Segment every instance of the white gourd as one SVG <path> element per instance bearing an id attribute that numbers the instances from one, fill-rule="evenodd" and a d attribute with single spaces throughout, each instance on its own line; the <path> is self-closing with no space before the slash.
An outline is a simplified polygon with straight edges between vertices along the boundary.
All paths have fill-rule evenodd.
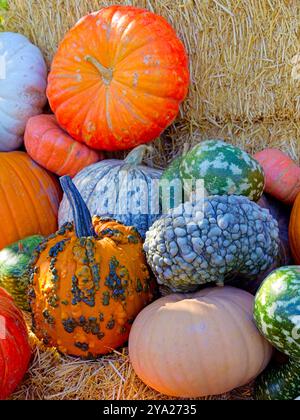
<path id="1" fill-rule="evenodd" d="M 0 151 L 10 151 L 18 149 L 21 145 L 23 141 L 23 136 L 28 119 L 33 116 L 41 113 L 46 101 L 47 67 L 43 57 L 39 49 L 35 46 L 24 36 L 20 34 L 8 32 L 2 32 L 0 35 Z"/>

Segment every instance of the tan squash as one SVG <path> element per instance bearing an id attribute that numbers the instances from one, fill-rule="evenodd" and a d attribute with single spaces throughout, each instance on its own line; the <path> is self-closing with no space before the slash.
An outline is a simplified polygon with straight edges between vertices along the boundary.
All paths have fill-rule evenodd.
<path id="1" fill-rule="evenodd" d="M 260 373 L 267 365 L 271 357 L 272 349 L 265 339 L 261 337 L 252 320 L 253 296 L 246 292 L 232 287 L 223 288 L 209 288 L 193 294 L 174 294 L 161 298 L 144 309 L 137 317 L 132 327 L 129 340 L 129 349 L 130 359 L 137 375 L 149 386 L 166 395 L 180 397 L 195 397 L 221 394 L 248 383 Z"/>

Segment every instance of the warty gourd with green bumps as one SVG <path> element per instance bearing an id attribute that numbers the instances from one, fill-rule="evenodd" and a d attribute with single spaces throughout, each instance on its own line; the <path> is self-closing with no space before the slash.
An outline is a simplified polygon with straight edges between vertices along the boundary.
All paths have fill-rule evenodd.
<path id="1" fill-rule="evenodd" d="M 260 272 L 265 270 L 274 263 L 278 253 L 279 243 L 279 232 L 277 223 L 268 210 L 260 208 L 257 204 L 242 196 L 233 196 L 213 196 L 197 201 L 187 202 L 170 211 L 155 222 L 147 233 L 144 247 L 149 265 L 156 276 L 159 283 L 167 286 L 173 291 L 195 291 L 198 286 L 213 282 L 220 285 L 240 275 L 255 278 Z"/>
<path id="2" fill-rule="evenodd" d="M 162 176 L 161 180 L 171 180 L 180 179 L 185 190 L 190 193 L 195 186 L 196 180 L 203 180 L 208 195 L 242 195 L 247 197 L 253 201 L 258 201 L 263 192 L 265 183 L 264 174 L 263 170 L 259 163 L 247 153 L 241 149 L 237 147 L 220 140 L 207 140 L 196 145 L 190 151 L 175 159 L 165 171 Z"/>
<path id="3" fill-rule="evenodd" d="M 27 292 L 30 278 L 29 269 L 29 264 L 34 250 L 44 239 L 42 236 L 36 235 L 24 239 L 10 245 L 0 251 L 0 287 L 3 287 L 13 298 L 17 306 L 22 309 L 27 311 L 30 309 L 28 301 Z"/>
<path id="4" fill-rule="evenodd" d="M 257 327 L 265 338 L 280 351 L 290 357 L 290 361 L 285 365 L 278 367 L 271 367 L 259 377 L 255 385 L 255 395 L 256 399 L 267 400 L 288 400 L 296 398 L 300 392 L 300 314 L 299 310 L 300 306 L 300 266 L 287 266 L 279 268 L 271 273 L 265 280 L 261 286 L 255 298 L 254 313 L 254 317 Z"/>
<path id="5" fill-rule="evenodd" d="M 150 275 L 143 252 L 141 239 L 135 228 L 125 226 L 113 220 L 103 220 L 98 217 L 92 218 L 78 191 L 69 177 L 62 177 L 61 184 L 73 210 L 74 223 L 67 223 L 40 245 L 36 252 L 35 259 L 32 263 L 32 284 L 29 292 L 33 316 L 33 328 L 38 338 L 49 346 L 55 346 L 62 353 L 85 358 L 93 358 L 110 352 L 127 341 L 132 322 L 140 310 L 153 299 L 155 291 L 155 284 Z"/>

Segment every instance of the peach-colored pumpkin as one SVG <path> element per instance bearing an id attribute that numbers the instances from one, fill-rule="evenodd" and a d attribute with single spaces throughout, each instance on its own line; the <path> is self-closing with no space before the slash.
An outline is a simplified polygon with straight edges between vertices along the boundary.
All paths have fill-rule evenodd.
<path id="1" fill-rule="evenodd" d="M 60 176 L 67 175 L 73 177 L 84 168 L 103 159 L 101 152 L 97 152 L 89 148 L 85 145 L 76 141 L 65 132 L 58 124 L 54 115 L 41 114 L 33 117 L 28 120 L 24 137 L 25 146 L 27 152 L 32 159 L 48 170 Z"/>
<path id="2" fill-rule="evenodd" d="M 281 201 L 287 204 L 293 204 L 300 190 L 300 167 L 288 156 L 280 150 L 273 148 L 269 148 L 255 154 L 254 158 L 260 163 L 264 170 L 265 174 L 265 192 L 269 193 Z"/>
<path id="3" fill-rule="evenodd" d="M 260 373 L 267 365 L 272 355 L 272 348 L 257 330 L 252 319 L 253 301 L 253 296 L 246 292 L 232 287 L 210 288 L 191 294 L 174 294 L 161 298 L 145 308 L 137 317 L 132 327 L 129 340 L 129 353 L 131 362 L 136 373 L 147 385 L 166 395 L 180 397 L 194 397 L 221 394 L 248 383 Z"/>

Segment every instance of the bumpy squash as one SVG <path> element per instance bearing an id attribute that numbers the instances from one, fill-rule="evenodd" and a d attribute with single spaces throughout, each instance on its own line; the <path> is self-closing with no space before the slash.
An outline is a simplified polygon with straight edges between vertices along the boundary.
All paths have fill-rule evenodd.
<path id="1" fill-rule="evenodd" d="M 11 152 L 7 153 L 0 153 L 0 249 L 19 240 L 35 234 L 48 235 L 56 231 L 57 227 L 57 218 L 58 208 L 61 196 L 61 190 L 55 178 L 29 158 L 27 154 L 23 152 Z"/>
<path id="2" fill-rule="evenodd" d="M 265 191 L 275 197 L 279 200 L 287 204 L 293 204 L 297 195 L 300 191 L 300 168 L 291 158 L 281 151 L 277 149 L 269 148 L 255 154 L 255 159 L 260 163 L 264 170 L 266 182 Z"/>
<path id="3" fill-rule="evenodd" d="M 186 96 L 189 82 L 188 62 L 184 47 L 173 29 L 165 19 L 146 10 L 128 6 L 112 6 L 83 17 L 66 35 L 59 47 L 52 64 L 47 91 L 48 99 L 60 125 L 75 139 L 97 149 L 109 151 L 129 149 L 152 140 L 159 136 L 166 127 L 172 123 L 178 112 L 180 104 Z"/>
<path id="4" fill-rule="evenodd" d="M 168 167 L 163 177 L 169 179 L 173 171 L 175 177 L 178 175 L 177 166 L 179 164 L 179 176 L 185 189 L 191 191 L 191 185 L 187 183 L 190 180 L 195 181 L 202 178 L 208 195 L 222 195 L 226 194 L 235 195 L 243 195 L 256 202 L 262 195 L 264 188 L 264 173 L 262 168 L 259 163 L 248 154 L 239 148 L 219 140 L 208 140 L 198 144 L 182 157 L 181 163 L 179 160 L 172 164 L 172 170 Z"/>
<path id="5" fill-rule="evenodd" d="M 73 177 L 81 170 L 85 167 L 98 161 L 104 157 L 101 154 L 74 140 L 63 130 L 59 126 L 54 115 L 49 115 L 43 114 L 30 118 L 27 122 L 24 139 L 26 150 L 30 157 L 43 167 L 60 176 L 67 175 Z"/>
<path id="6" fill-rule="evenodd" d="M 134 228 L 125 226 L 113 221 L 103 221 L 97 217 L 92 220 L 89 212 L 79 193 L 69 177 L 62 177 L 61 183 L 73 209 L 75 224 L 66 224 L 37 248 L 32 264 L 33 268 L 32 285 L 30 292 L 34 332 L 47 345 L 57 347 L 60 352 L 87 358 L 96 357 L 110 352 L 127 341 L 131 325 L 136 315 L 153 298 L 154 284 L 151 279 L 143 253 L 141 239 Z"/>
<path id="7" fill-rule="evenodd" d="M 42 241 L 44 237 L 36 235 L 19 241 L 7 247 L 0 251 L 0 287 L 4 288 L 7 292 L 11 294 L 17 306 L 24 310 L 29 310 L 29 306 L 27 294 L 29 281 L 29 264 L 34 250 Z"/>
<path id="8" fill-rule="evenodd" d="M 268 341 L 280 351 L 287 355 L 291 358 L 287 364 L 280 367 L 272 367 L 261 376 L 256 383 L 255 393 L 256 399 L 281 400 L 288 400 L 296 398 L 299 394 L 300 390 L 300 317 L 299 313 L 300 301 L 300 266 L 288 266 L 282 267 L 272 272 L 263 283 L 255 298 L 254 313 L 254 317 L 257 327 Z"/>
<path id="9" fill-rule="evenodd" d="M 145 383 L 161 393 L 178 397 L 193 397 L 220 394 L 247 383 L 261 372 L 266 366 L 270 359 L 272 352 L 271 346 L 259 334 L 252 319 L 253 296 L 244 291 L 229 287 L 221 288 L 205 289 L 194 294 L 177 294 L 169 295 L 154 302 L 147 307 L 139 314 L 134 323 L 129 337 L 129 353 L 131 362 L 136 373 Z"/>
<path id="10" fill-rule="evenodd" d="M 135 226 L 143 238 L 147 230 L 160 215 L 159 196 L 158 181 L 161 175 L 162 171 L 142 165 L 143 156 L 149 146 L 139 146 L 129 153 L 124 161 L 115 159 L 105 160 L 90 166 L 82 170 L 73 180 L 81 195 L 88 207 L 91 214 L 113 218 L 128 226 Z M 70 204 L 66 196 L 64 196 L 59 211 L 59 225 L 61 226 L 68 221 L 72 221 L 73 217 Z"/>
<path id="11" fill-rule="evenodd" d="M 292 253 L 294 259 L 297 264 L 300 264 L 300 193 L 299 193 L 295 201 L 292 209 L 289 227 L 289 237 L 290 245 Z"/>
<path id="12" fill-rule="evenodd" d="M 18 386 L 27 370 L 31 355 L 31 351 L 28 340 L 27 329 L 22 313 L 15 305 L 12 298 L 4 289 L 0 288 L 0 400 L 6 399 L 15 389 Z"/>
<path id="13" fill-rule="evenodd" d="M 169 287 L 174 291 L 194 291 L 199 286 L 212 282 L 221 285 L 241 276 L 246 276 L 253 279 L 260 273 L 264 271 L 275 262 L 278 254 L 279 234 L 277 222 L 270 214 L 268 210 L 263 209 L 245 197 L 231 195 L 233 196 L 212 196 L 199 201 L 187 202 L 164 215 L 153 224 L 147 233 L 144 247 L 149 265 L 156 276 L 159 283 Z"/>
<path id="14" fill-rule="evenodd" d="M 46 101 L 46 90 L 47 68 L 45 62 L 39 49 L 29 42 L 27 38 L 20 34 L 7 32 L 0 32 L 0 56 L 4 58 L 4 67 L 1 68 L 0 87 L 1 106 L 0 115 L 0 151 L 10 151 L 18 149 L 23 141 L 23 136 L 27 120 L 32 116 L 41 113 Z"/>

